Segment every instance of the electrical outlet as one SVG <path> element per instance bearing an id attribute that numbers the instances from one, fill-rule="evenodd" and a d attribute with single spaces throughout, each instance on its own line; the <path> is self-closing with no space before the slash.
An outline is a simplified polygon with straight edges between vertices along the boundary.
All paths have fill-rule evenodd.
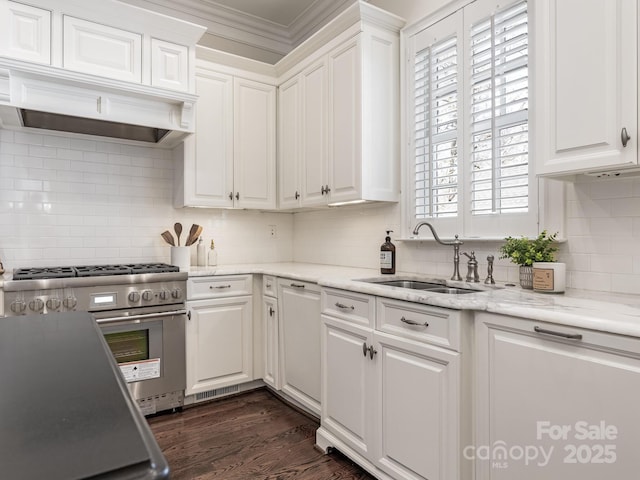
<path id="1" fill-rule="evenodd" d="M 268 226 L 269 230 L 269 236 L 272 238 L 277 238 L 277 226 L 275 225 L 270 225 Z"/>

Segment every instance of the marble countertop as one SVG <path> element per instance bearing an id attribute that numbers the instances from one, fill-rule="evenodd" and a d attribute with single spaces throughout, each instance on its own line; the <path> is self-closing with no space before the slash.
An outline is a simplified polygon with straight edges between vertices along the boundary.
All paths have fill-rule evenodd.
<path id="1" fill-rule="evenodd" d="M 372 269 L 291 262 L 278 263 L 235 264 L 212 267 L 191 267 L 189 276 L 229 275 L 240 274 L 263 274 L 316 283 L 323 286 L 447 308 L 470 310 L 509 315 L 535 320 L 632 336 L 640 337 L 640 295 L 631 295 L 570 289 L 562 294 L 538 293 L 499 283 L 492 288 L 481 283 L 458 282 L 412 273 L 399 272 L 395 275 L 381 275 L 378 269 Z M 390 280 L 395 278 L 411 279 L 441 283 L 452 286 L 477 290 L 477 293 L 450 295 L 380 285 L 360 281 L 364 279 L 381 279 Z M 2 279 L 0 275 L 0 288 L 2 288 Z"/>
<path id="2" fill-rule="evenodd" d="M 456 282 L 435 277 L 399 272 L 395 275 L 381 275 L 377 269 L 369 269 L 299 263 L 287 263 L 244 264 L 213 267 L 192 267 L 188 275 L 194 276 L 245 274 L 264 274 L 317 283 L 321 286 L 352 291 L 447 308 L 480 311 L 526 318 L 533 320 L 584 328 L 631 336 L 640 337 L 640 296 L 569 289 L 563 294 L 538 293 L 499 283 L 492 287 L 479 283 Z M 476 290 L 476 293 L 449 295 L 367 283 L 362 279 L 381 279 L 390 280 L 396 278 L 411 279 L 441 283 L 451 286 Z"/>

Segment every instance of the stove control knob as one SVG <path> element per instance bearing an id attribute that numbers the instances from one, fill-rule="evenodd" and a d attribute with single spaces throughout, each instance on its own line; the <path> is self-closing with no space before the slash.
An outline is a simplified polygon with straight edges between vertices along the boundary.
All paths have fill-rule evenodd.
<path id="1" fill-rule="evenodd" d="M 128 294 L 128 298 L 130 302 L 137 303 L 140 299 L 140 293 L 136 291 L 133 291 Z"/>
<path id="2" fill-rule="evenodd" d="M 20 300 L 15 300 L 17 301 L 12 302 L 10 306 L 11 311 L 14 313 L 19 314 L 23 313 L 26 309 L 26 304 L 25 302 Z"/>
<path id="3" fill-rule="evenodd" d="M 142 293 L 142 297 L 144 301 L 151 301 L 153 298 L 153 292 L 150 290 L 146 290 Z"/>
<path id="4" fill-rule="evenodd" d="M 69 295 L 63 300 L 63 304 L 66 309 L 71 310 L 75 308 L 77 304 L 77 300 L 75 296 Z"/>
<path id="5" fill-rule="evenodd" d="M 46 302 L 47 309 L 51 311 L 56 311 L 60 308 L 61 304 L 61 302 L 59 298 L 55 297 L 50 297 Z"/>
<path id="6" fill-rule="evenodd" d="M 172 298 L 176 299 L 180 299 L 182 297 L 182 293 L 181 289 L 177 288 L 176 288 L 172 290 L 171 294 Z"/>
<path id="7" fill-rule="evenodd" d="M 34 312 L 42 312 L 44 308 L 44 304 L 45 305 L 43 300 L 39 298 L 33 298 L 29 303 L 29 309 Z"/>
<path id="8" fill-rule="evenodd" d="M 166 300 L 170 298 L 170 292 L 167 290 L 162 290 L 159 292 L 159 296 L 162 301 Z"/>

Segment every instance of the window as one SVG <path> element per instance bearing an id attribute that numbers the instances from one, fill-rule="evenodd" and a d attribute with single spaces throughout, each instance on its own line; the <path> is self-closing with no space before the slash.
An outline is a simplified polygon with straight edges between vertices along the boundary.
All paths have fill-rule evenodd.
<path id="1" fill-rule="evenodd" d="M 519 1 L 498 9 L 492 1 L 479 0 L 409 37 L 409 112 L 411 168 L 408 173 L 412 224 L 422 219 L 430 219 L 444 235 L 483 236 L 499 237 L 516 232 L 525 235 L 537 232 L 537 187 L 529 162 L 529 134 L 528 117 L 529 93 L 528 18 L 526 1 Z"/>

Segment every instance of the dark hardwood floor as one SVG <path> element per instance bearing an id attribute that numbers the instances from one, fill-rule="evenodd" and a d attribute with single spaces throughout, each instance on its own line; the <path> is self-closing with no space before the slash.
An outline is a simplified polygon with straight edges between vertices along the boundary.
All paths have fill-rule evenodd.
<path id="1" fill-rule="evenodd" d="M 337 452 L 325 456 L 314 447 L 317 422 L 287 405 L 266 389 L 261 389 L 244 394 L 188 408 L 182 412 L 149 418 L 148 422 L 170 466 L 172 479 L 214 479 L 235 480 L 258 479 L 285 480 L 291 479 L 302 480 L 358 479 L 367 480 L 374 478 Z"/>

